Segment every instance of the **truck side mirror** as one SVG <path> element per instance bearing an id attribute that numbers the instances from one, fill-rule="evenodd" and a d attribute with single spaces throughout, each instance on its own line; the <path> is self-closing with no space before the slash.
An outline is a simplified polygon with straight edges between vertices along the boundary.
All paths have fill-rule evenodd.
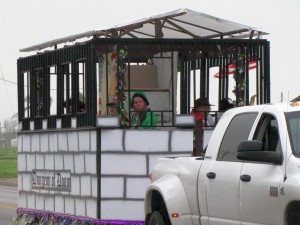
<path id="1" fill-rule="evenodd" d="M 281 153 L 282 152 L 266 151 L 263 148 L 263 142 L 255 140 L 248 140 L 246 141 L 241 141 L 238 146 L 237 157 L 238 159 L 248 161 L 265 162 L 267 163 L 282 164 L 283 160 L 283 157 Z"/>
<path id="2" fill-rule="evenodd" d="M 256 151 L 263 151 L 263 143 L 262 141 L 252 140 L 248 140 L 244 141 L 241 141 L 238 145 L 238 152 L 246 152 L 251 151 L 249 152 Z"/>

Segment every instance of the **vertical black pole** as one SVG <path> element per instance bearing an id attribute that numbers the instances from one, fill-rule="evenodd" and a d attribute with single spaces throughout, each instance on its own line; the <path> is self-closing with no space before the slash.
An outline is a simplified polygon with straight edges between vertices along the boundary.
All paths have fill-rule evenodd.
<path id="1" fill-rule="evenodd" d="M 259 76 L 260 85 L 259 88 L 259 104 L 261 104 L 265 103 L 264 98 L 265 100 L 265 94 L 264 90 L 265 84 L 264 70 L 265 66 L 263 50 L 262 44 L 261 46 L 260 44 L 258 48 L 260 61 Z"/>
<path id="2" fill-rule="evenodd" d="M 71 104 L 72 108 L 72 117 L 76 117 L 77 111 L 78 111 L 78 107 L 79 103 L 78 104 L 79 90 L 79 82 L 78 76 L 79 78 L 78 69 L 78 61 L 77 63 L 76 58 L 73 58 L 72 63 L 72 72 L 71 76 L 72 82 L 72 100 Z M 75 50 L 78 51 L 78 49 Z"/>
<path id="3" fill-rule="evenodd" d="M 86 88 L 87 94 L 86 98 L 88 110 L 89 125 L 96 126 L 97 105 L 97 86 L 96 65 L 96 50 L 92 45 L 88 45 L 87 47 L 88 53 L 86 70 L 86 78 L 87 76 L 86 83 Z"/>
<path id="4" fill-rule="evenodd" d="M 187 113 L 187 94 L 186 96 L 187 88 L 187 82 L 186 65 L 185 58 L 182 54 L 181 56 L 181 68 L 180 85 L 180 92 L 181 98 L 180 96 L 181 102 L 181 106 L 180 113 L 183 114 Z"/>
<path id="5" fill-rule="evenodd" d="M 64 78 L 63 67 L 59 62 L 57 65 L 57 116 L 60 118 L 63 113 L 63 108 L 64 94 L 63 89 L 64 91 Z"/>
<path id="6" fill-rule="evenodd" d="M 206 60 L 205 55 L 201 60 L 201 66 L 200 81 L 200 97 L 205 97 L 206 95 Z"/>
<path id="7" fill-rule="evenodd" d="M 97 186 L 97 219 L 101 219 L 101 129 L 96 129 L 97 135 L 96 134 L 97 139 L 96 142 L 97 146 L 96 155 L 96 162 Z"/>
<path id="8" fill-rule="evenodd" d="M 263 46 L 264 60 L 264 75 L 265 79 L 264 86 L 265 94 L 264 103 L 269 103 L 271 102 L 270 85 L 271 81 L 270 83 L 270 42 L 268 42 Z"/>
<path id="9" fill-rule="evenodd" d="M 251 60 L 250 55 L 250 50 L 249 52 L 250 46 L 248 45 L 246 45 L 245 62 L 245 74 L 246 78 L 245 76 L 246 81 L 245 94 L 245 101 L 244 99 L 245 105 L 249 105 L 250 100 L 249 95 L 250 88 L 249 87 L 250 83 L 249 82 L 249 64 Z"/>
<path id="10" fill-rule="evenodd" d="M 24 111 L 25 107 L 24 101 L 25 103 L 24 88 L 28 88 L 26 87 L 24 87 L 24 73 L 23 75 L 21 64 L 23 65 L 22 61 L 19 59 L 18 58 L 17 65 L 17 75 L 18 99 L 18 121 L 21 122 L 24 117 Z"/>

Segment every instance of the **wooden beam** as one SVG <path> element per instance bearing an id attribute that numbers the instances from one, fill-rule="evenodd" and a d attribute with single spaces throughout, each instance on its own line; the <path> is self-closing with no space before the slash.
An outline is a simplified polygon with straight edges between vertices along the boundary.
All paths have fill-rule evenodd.
<path id="1" fill-rule="evenodd" d="M 194 38 L 201 38 L 200 36 L 196 35 L 180 26 L 171 21 L 167 19 L 166 18 L 166 22 L 180 30 L 184 33 L 185 33 L 193 37 Z"/>

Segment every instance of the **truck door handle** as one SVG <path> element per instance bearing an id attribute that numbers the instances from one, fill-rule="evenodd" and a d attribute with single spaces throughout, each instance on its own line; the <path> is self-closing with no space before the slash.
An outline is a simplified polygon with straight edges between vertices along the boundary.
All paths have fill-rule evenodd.
<path id="1" fill-rule="evenodd" d="M 240 178 L 240 180 L 246 182 L 250 182 L 251 180 L 251 176 L 249 175 L 241 175 Z"/>
<path id="2" fill-rule="evenodd" d="M 214 172 L 210 172 L 206 174 L 207 178 L 211 179 L 215 179 L 216 175 Z"/>

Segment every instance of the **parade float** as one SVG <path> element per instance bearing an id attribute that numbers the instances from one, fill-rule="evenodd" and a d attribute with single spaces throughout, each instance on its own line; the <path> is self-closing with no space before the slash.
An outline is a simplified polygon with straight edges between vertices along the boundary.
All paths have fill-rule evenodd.
<path id="1" fill-rule="evenodd" d="M 260 104 L 270 102 L 270 88 L 269 41 L 260 37 L 267 34 L 262 30 L 186 9 L 180 9 L 134 21 L 130 23 L 87 32 L 53 40 L 19 50 L 28 56 L 18 58 L 18 98 L 19 120 L 18 149 L 18 215 L 13 224 L 52 224 L 144 224 L 144 201 L 145 189 L 150 183 L 151 172 L 157 159 L 164 156 L 174 157 L 201 152 L 214 126 L 202 128 L 200 145 L 195 146 L 194 136 L 195 118 L 189 113 L 197 97 L 209 97 L 212 92 L 218 93 L 218 102 L 229 94 L 230 82 L 234 82 L 235 101 L 237 106 L 249 104 L 249 62 L 255 62 L 256 90 L 256 104 Z M 143 91 L 149 100 L 151 110 L 156 113 L 158 120 L 157 127 L 133 129 L 130 123 L 125 123 L 125 118 L 130 118 L 133 112 L 130 106 L 130 98 L 135 91 Z M 210 72 L 211 67 L 218 68 L 218 87 L 210 88 L 211 79 Z M 116 98 L 118 115 L 108 115 L 108 103 Z M 235 65 L 234 79 L 230 78 L 229 65 Z M 79 108 L 82 103 L 86 106 L 84 112 Z"/>

